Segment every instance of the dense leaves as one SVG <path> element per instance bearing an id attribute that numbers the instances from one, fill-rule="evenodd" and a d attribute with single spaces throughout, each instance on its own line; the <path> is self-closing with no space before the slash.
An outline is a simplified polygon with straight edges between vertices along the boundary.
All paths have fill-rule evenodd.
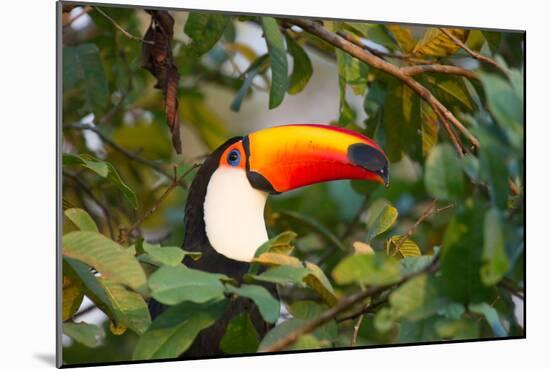
<path id="1" fill-rule="evenodd" d="M 482 338 L 523 336 L 525 202 L 523 40 L 517 33 L 360 22 L 322 21 L 313 23 L 335 36 L 363 46 L 364 51 L 402 70 L 416 71 L 412 77 L 448 110 L 438 110 L 408 84 L 365 62 L 288 19 L 195 12 L 139 11 L 129 8 L 103 8 L 113 21 L 93 9 L 89 12 L 90 30 L 63 27 L 62 188 L 62 310 L 65 364 L 172 358 L 185 354 L 201 332 L 229 314 L 229 304 L 245 299 L 258 309 L 232 315 L 220 337 L 220 346 L 211 348 L 230 355 L 264 351 L 362 292 L 371 294 L 293 340 L 282 350 L 293 350 Z M 207 262 L 212 253 L 205 248 L 183 250 L 185 206 L 195 171 L 189 169 L 228 139 L 286 121 L 290 123 L 325 123 L 350 129 L 375 140 L 389 157 L 390 187 L 367 181 L 339 181 L 317 184 L 269 198 L 264 212 L 269 241 L 259 246 L 242 279 L 189 267 L 187 261 Z M 308 93 L 309 102 L 325 121 L 295 121 L 301 111 L 289 108 Z M 451 113 L 464 128 L 448 120 L 465 154 L 459 155 L 441 121 Z M 472 57 L 448 33 L 475 52 L 495 60 L 502 70 Z M 152 319 L 148 304 L 153 298 L 167 307 Z M 461 74 L 437 73 L 430 69 L 445 66 L 464 69 Z M 105 315 L 81 313 L 90 302 Z M 312 93 L 306 88 L 314 76 L 316 85 L 329 87 Z M 269 328 L 264 336 L 255 320 L 259 315 Z M 462 134 L 468 130 L 479 142 L 478 148 Z M 178 155 L 170 142 L 177 144 L 180 137 L 184 143 Z M 232 212 L 226 222 L 240 221 Z M 339 85 L 322 84 L 329 77 Z M 119 32 L 122 26 L 134 39 Z"/>

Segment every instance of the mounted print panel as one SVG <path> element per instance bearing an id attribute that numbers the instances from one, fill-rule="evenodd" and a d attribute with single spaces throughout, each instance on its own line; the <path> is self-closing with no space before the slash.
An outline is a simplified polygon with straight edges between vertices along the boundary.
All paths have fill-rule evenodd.
<path id="1" fill-rule="evenodd" d="M 524 116 L 525 32 L 341 19 L 316 19 L 301 15 L 272 15 L 61 2 L 58 7 L 59 147 L 59 210 L 58 363 L 64 367 L 209 358 L 517 338 L 525 338 L 525 120 Z"/>

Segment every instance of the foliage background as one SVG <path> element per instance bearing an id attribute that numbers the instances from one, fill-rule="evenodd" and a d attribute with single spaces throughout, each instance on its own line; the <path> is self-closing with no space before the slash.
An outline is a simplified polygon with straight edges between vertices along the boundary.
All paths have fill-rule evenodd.
<path id="1" fill-rule="evenodd" d="M 173 184 L 173 170 L 179 176 L 226 139 L 272 124 L 324 122 L 346 126 L 375 138 L 390 156 L 391 187 L 386 189 L 347 180 L 317 185 L 270 199 L 266 215 L 271 236 L 290 230 L 297 234 L 291 255 L 318 265 L 329 279 L 336 299 L 373 286 L 396 282 L 398 278 L 431 262 L 434 254 L 439 253 L 440 269 L 366 301 L 366 314 L 338 322 L 333 321 L 296 341 L 292 349 L 511 336 L 523 336 L 524 186 L 523 169 L 523 34 L 478 31 L 456 32 L 471 49 L 496 61 L 504 73 L 489 63 L 481 63 L 452 43 L 442 41 L 437 29 L 324 21 L 324 27 L 334 32 L 342 31 L 385 48 L 384 52 L 413 55 L 417 59 L 443 65 L 456 65 L 475 72 L 476 78 L 425 72 L 416 76 L 480 140 L 480 149 L 459 159 L 433 111 L 399 81 L 304 32 L 289 32 L 297 41 L 285 37 L 282 50 L 289 53 L 287 74 L 274 71 L 274 50 L 266 47 L 261 28 L 273 32 L 273 21 L 265 17 L 207 16 L 195 13 L 195 30 L 188 27 L 188 12 L 174 13 L 174 61 L 181 75 L 178 90 L 183 155 L 174 154 L 164 112 L 162 93 L 154 89 L 155 79 L 141 67 L 142 42 L 126 37 L 114 24 L 141 38 L 150 22 L 144 10 L 104 8 L 111 20 L 92 7 L 86 15 L 92 22 L 80 30 L 73 19 L 83 8 L 66 13 L 63 40 L 63 134 L 64 277 L 63 302 L 66 363 L 95 362 L 177 355 L 193 337 L 188 335 L 173 345 L 176 349 L 151 353 L 138 349 L 147 345 L 148 332 L 154 331 L 143 302 L 181 271 L 169 267 L 184 255 L 169 247 L 160 250 L 151 245 L 178 246 L 182 243 L 185 187 Z M 295 277 L 282 286 L 282 295 L 294 317 L 260 343 L 244 317 L 234 323 L 234 329 L 249 338 L 241 346 L 224 348 L 227 353 L 253 352 L 322 312 L 332 300 L 304 281 L 304 271 L 294 267 Z M 183 285 L 172 286 L 166 299 L 178 308 L 193 310 L 189 302 L 205 304 L 232 294 L 228 283 L 205 298 L 182 292 Z M 411 228 L 436 199 L 438 209 L 453 205 Z M 413 228 L 404 252 L 385 251 Z M 103 323 L 86 306 L 97 306 L 110 318 Z M 387 59 L 400 67 L 419 64 L 418 60 Z M 194 55 L 188 45 L 204 45 L 204 55 Z M 221 286 L 219 279 L 205 278 L 208 286 Z M 190 171 L 183 181 L 189 184 L 194 173 Z M 270 301 L 265 308 L 273 310 L 276 302 Z M 362 308 L 358 305 L 339 320 Z M 376 252 L 372 257 L 366 243 Z"/>

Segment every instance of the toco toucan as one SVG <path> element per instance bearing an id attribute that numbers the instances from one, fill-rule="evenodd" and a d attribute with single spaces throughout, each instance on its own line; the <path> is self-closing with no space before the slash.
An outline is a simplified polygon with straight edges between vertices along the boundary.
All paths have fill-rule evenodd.
<path id="1" fill-rule="evenodd" d="M 189 251 L 199 251 L 203 254 L 199 260 L 185 258 L 184 263 L 191 268 L 227 275 L 241 282 L 258 247 L 268 240 L 264 217 L 264 207 L 269 194 L 278 194 L 315 183 L 345 179 L 369 180 L 388 185 L 388 160 L 382 149 L 371 139 L 351 130 L 332 126 L 299 124 L 272 127 L 254 132 L 242 137 L 231 138 L 215 150 L 202 164 L 189 190 L 185 211 L 185 232 L 183 248 Z M 247 299 L 240 298 L 232 301 L 222 317 L 212 326 L 201 332 L 185 356 L 200 357 L 223 354 L 218 347 L 229 321 L 238 314 L 248 311 L 260 338 L 270 329 L 270 325 L 263 321 L 255 305 Z M 150 310 L 153 318 L 165 308 L 153 299 L 150 303 Z M 276 295 L 275 286 L 267 286 L 271 293 Z"/>

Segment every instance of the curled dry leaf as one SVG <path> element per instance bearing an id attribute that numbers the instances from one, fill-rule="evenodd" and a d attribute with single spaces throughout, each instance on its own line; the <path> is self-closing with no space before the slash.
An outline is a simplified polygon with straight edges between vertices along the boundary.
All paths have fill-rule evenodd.
<path id="1" fill-rule="evenodd" d="M 174 62 L 172 53 L 171 44 L 173 37 L 174 18 L 166 11 L 154 10 L 146 10 L 151 16 L 151 22 L 144 36 L 144 40 L 153 42 L 153 44 L 147 43 L 143 43 L 142 56 L 142 67 L 147 70 L 157 78 L 157 83 L 155 87 L 163 92 L 165 100 L 164 108 L 168 125 L 171 131 L 172 141 L 173 146 L 177 153 L 181 154 L 181 143 L 178 113 L 177 89 L 180 76 L 177 67 Z"/>

